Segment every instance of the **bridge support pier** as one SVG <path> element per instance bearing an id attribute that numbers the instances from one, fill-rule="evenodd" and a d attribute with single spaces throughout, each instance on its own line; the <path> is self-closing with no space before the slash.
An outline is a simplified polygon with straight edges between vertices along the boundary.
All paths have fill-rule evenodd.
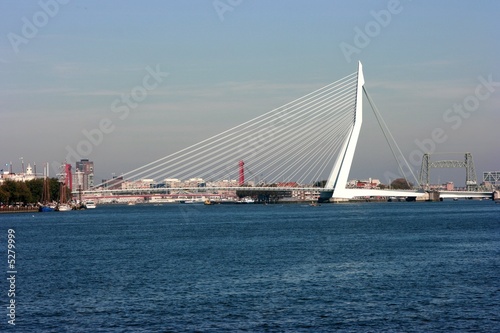
<path id="1" fill-rule="evenodd" d="M 320 192 L 320 196 L 318 198 L 318 203 L 325 203 L 329 202 L 333 195 L 333 190 L 329 191 L 322 191 Z"/>
<path id="2" fill-rule="evenodd" d="M 429 196 L 427 201 L 435 202 L 439 201 L 443 201 L 442 200 L 440 197 L 440 192 L 438 191 L 430 191 L 429 193 L 428 191 L 428 196 Z"/>

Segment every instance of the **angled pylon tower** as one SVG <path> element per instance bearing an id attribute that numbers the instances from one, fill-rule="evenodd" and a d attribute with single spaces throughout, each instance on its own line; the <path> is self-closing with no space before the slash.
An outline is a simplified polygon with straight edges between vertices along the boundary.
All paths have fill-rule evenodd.
<path id="1" fill-rule="evenodd" d="M 321 202 L 327 201 L 331 198 L 350 198 L 351 196 L 346 193 L 346 186 L 356 147 L 359 136 L 362 123 L 362 108 L 364 79 L 361 62 L 358 62 L 358 71 L 356 91 L 356 98 L 353 123 L 334 165 L 332 170 L 325 185 L 325 190 L 321 192 L 319 200 Z"/>

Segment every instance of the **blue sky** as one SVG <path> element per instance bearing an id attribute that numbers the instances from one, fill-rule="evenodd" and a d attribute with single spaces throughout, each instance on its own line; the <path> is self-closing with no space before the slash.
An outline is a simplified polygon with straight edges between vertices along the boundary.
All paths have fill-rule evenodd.
<path id="1" fill-rule="evenodd" d="M 377 104 L 406 158 L 415 157 L 421 149 L 418 143 L 434 141 L 436 152 L 472 152 L 479 179 L 484 171 L 500 170 L 500 84 L 490 84 L 491 92 L 480 86 L 483 98 L 467 112 L 459 114 L 452 109 L 455 104 L 473 103 L 476 89 L 484 79 L 500 83 L 500 44 L 498 40 L 500 5 L 498 1 L 304 1 L 225 0 L 171 1 L 97 1 L 44 0 L 37 1 L 2 1 L 0 8 L 0 163 L 14 162 L 14 170 L 20 171 L 20 158 L 40 165 L 45 162 L 61 161 L 86 138 L 83 132 L 98 129 L 104 119 L 109 120 L 107 132 L 92 145 L 89 153 L 79 155 L 95 161 L 96 179 L 111 177 L 111 173 L 120 174 L 181 149 L 259 115 L 356 71 L 358 59 L 363 63 L 367 89 Z M 350 178 L 383 178 L 386 173 L 398 171 L 367 104 L 362 131 Z M 125 116 L 113 111 L 113 103 L 142 84 L 148 69 L 165 73 L 144 99 Z M 439 181 L 463 182 L 465 171 L 439 173 Z M 356 44 L 356 31 L 370 29 L 369 43 Z M 432 136 L 434 129 L 441 129 L 446 139 L 436 143 Z M 348 44 L 358 49 L 347 58 L 341 46 Z M 392 15 L 377 23 L 375 16 L 388 12 Z M 26 28 L 30 23 L 37 31 Z"/>

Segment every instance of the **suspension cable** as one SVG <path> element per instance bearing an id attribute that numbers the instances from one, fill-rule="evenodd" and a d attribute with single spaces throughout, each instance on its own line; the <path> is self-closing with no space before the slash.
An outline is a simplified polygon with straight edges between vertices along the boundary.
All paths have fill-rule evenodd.
<path id="1" fill-rule="evenodd" d="M 379 125 L 382 130 L 383 134 L 398 165 L 400 171 L 408 185 L 411 189 L 411 186 L 403 170 L 400 162 L 396 155 L 396 154 L 392 145 L 393 145 L 395 145 L 399 153 L 411 174 L 415 180 L 418 187 L 420 187 L 420 183 L 406 159 L 402 153 L 397 143 L 391 133 L 387 125 L 383 119 L 382 116 L 378 110 L 370 96 L 363 85 L 363 90 L 374 113 L 376 118 Z M 392 144 L 389 138 L 389 136 L 392 140 Z"/>

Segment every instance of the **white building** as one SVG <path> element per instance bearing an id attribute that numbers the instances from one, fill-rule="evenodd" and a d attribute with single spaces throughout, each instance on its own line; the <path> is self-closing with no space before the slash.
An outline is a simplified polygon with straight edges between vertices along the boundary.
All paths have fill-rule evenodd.
<path id="1" fill-rule="evenodd" d="M 164 182 L 167 188 L 179 188 L 181 185 L 181 181 L 179 179 L 173 178 L 168 178 L 164 180 Z"/>
<path id="2" fill-rule="evenodd" d="M 147 189 L 151 188 L 151 185 L 155 183 L 153 179 L 139 179 L 141 180 L 131 181 L 124 181 L 122 184 L 122 189 L 126 190 L 129 189 Z"/>
<path id="3" fill-rule="evenodd" d="M 37 178 L 36 174 L 33 171 L 33 169 L 29 163 L 26 169 L 26 172 L 16 174 L 14 173 L 10 173 L 7 171 L 3 171 L 0 176 L 0 184 L 2 184 L 6 180 L 18 181 L 23 182 L 32 180 Z"/>

